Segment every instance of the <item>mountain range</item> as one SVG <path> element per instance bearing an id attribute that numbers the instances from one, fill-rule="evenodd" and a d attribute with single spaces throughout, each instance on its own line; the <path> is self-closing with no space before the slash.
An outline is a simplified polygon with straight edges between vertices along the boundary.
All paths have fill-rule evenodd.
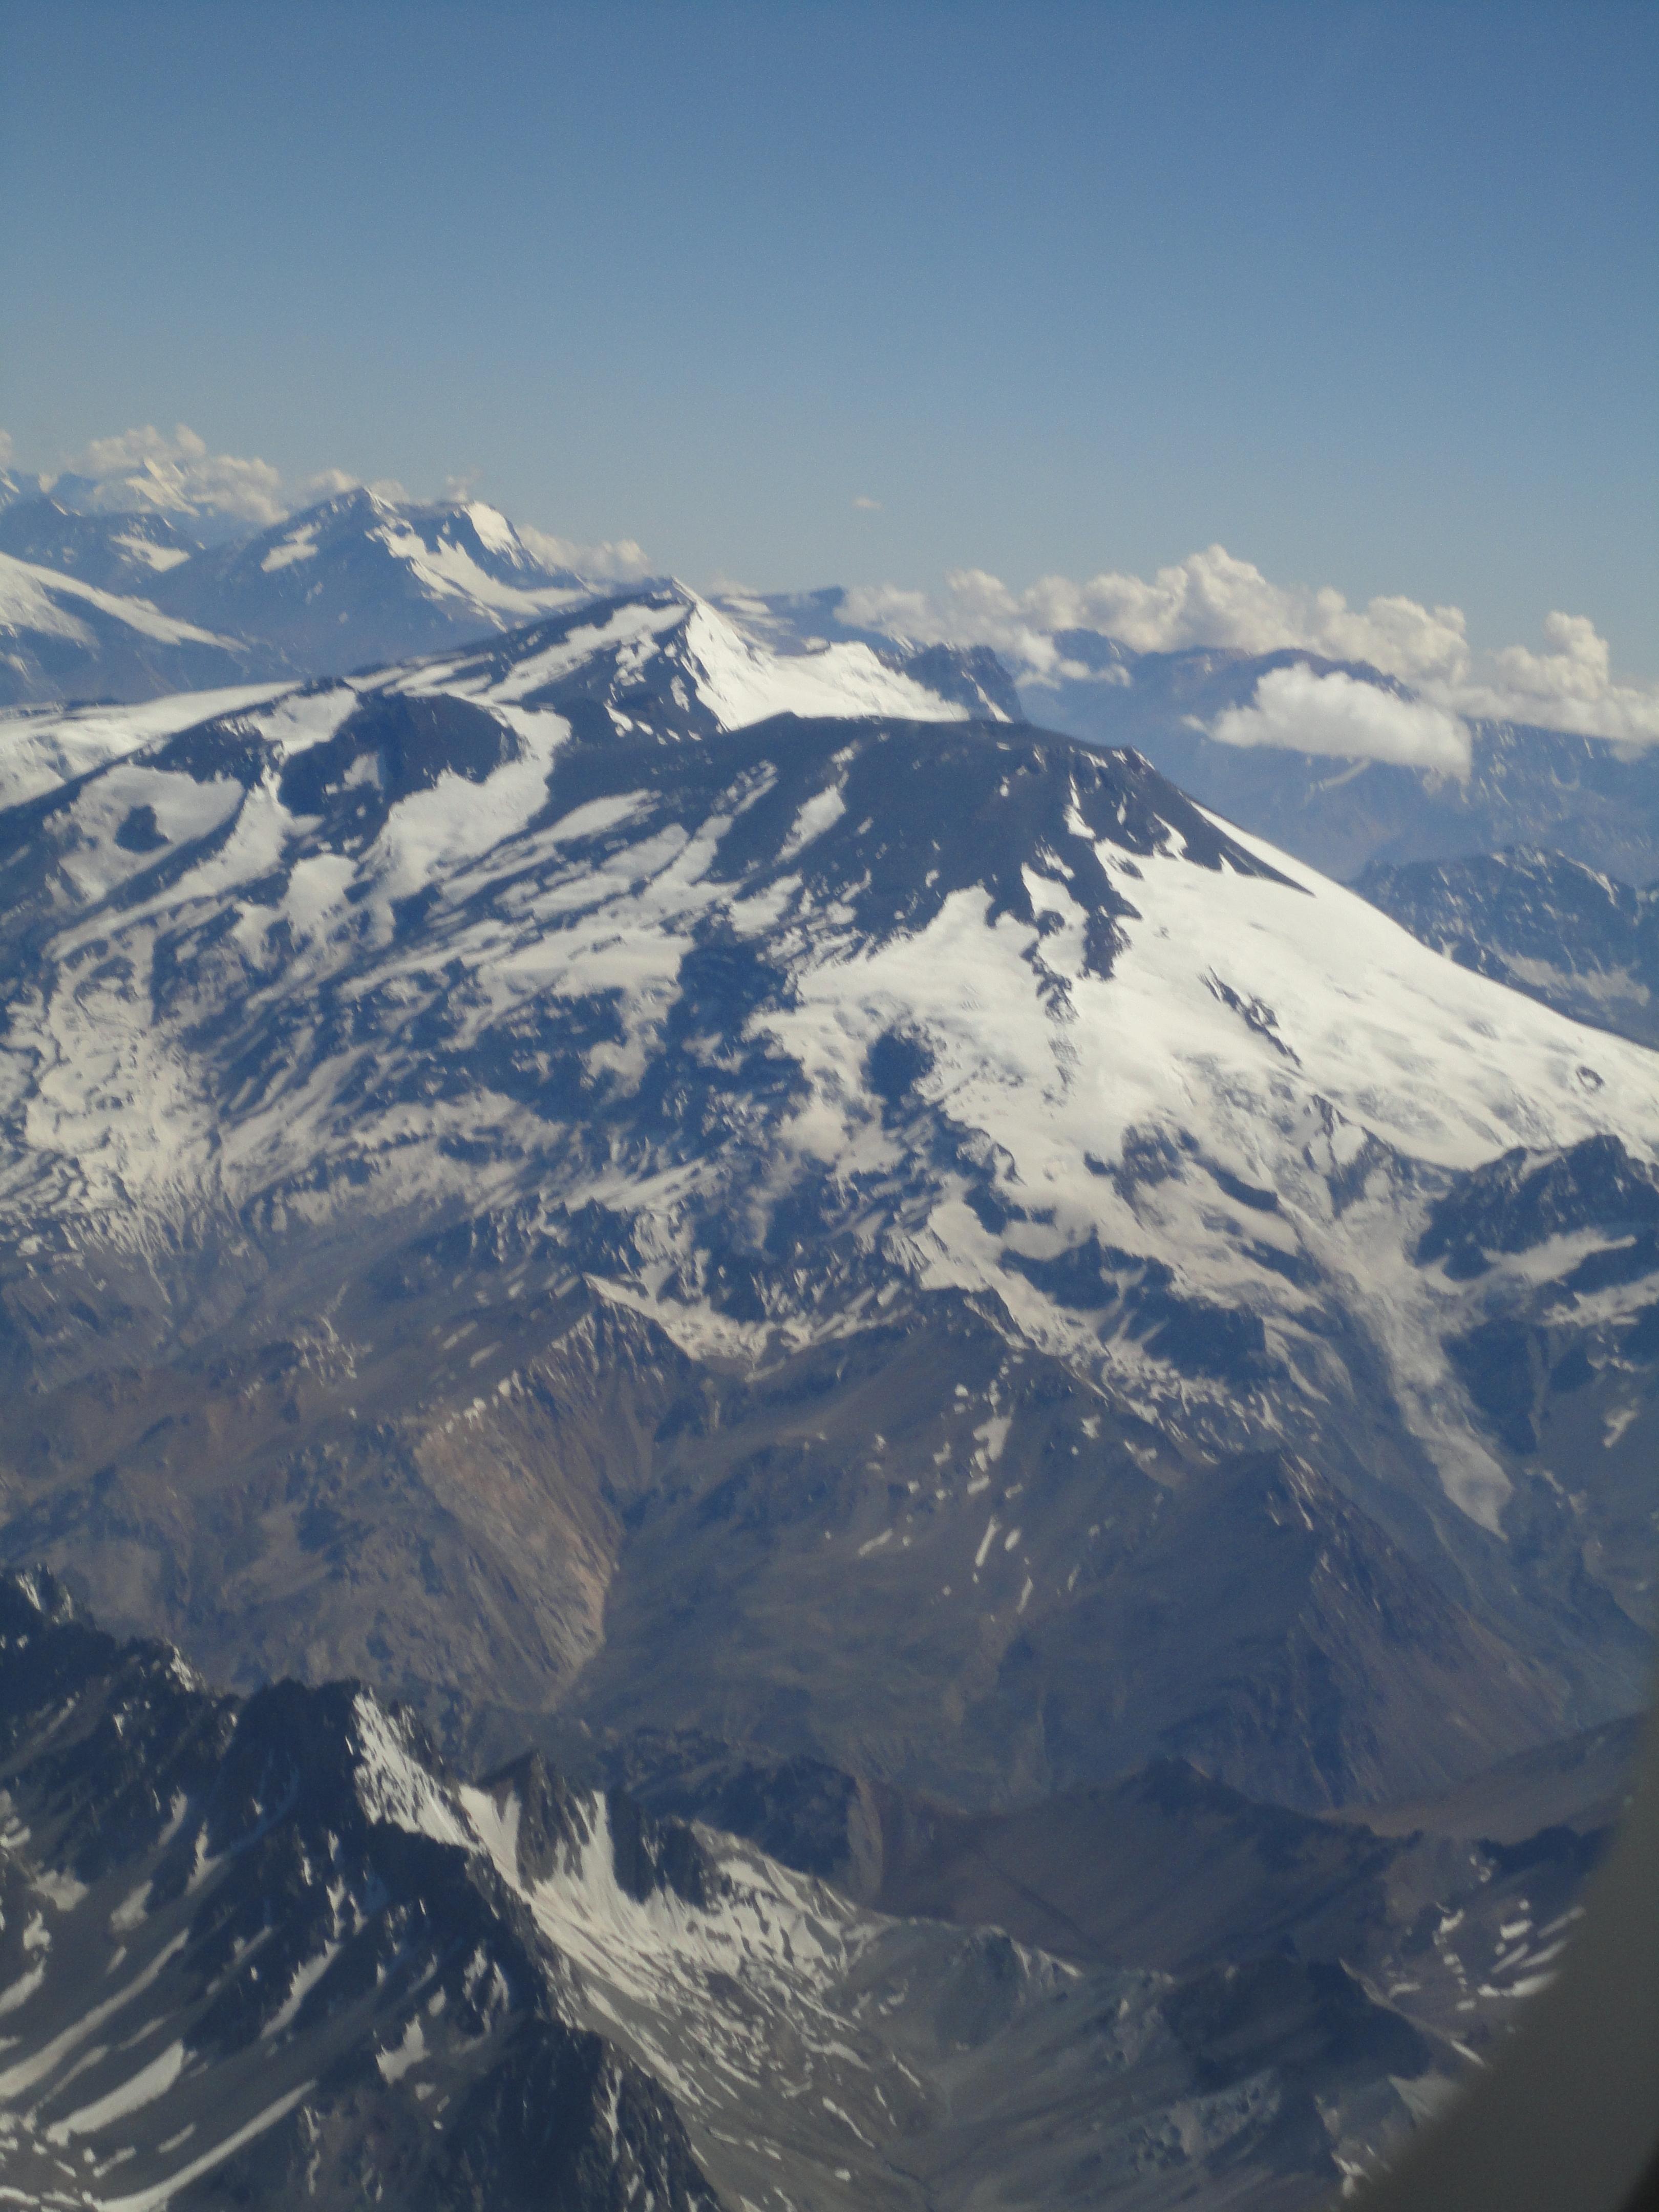
<path id="1" fill-rule="evenodd" d="M 615 593 L 617 583 L 567 565 L 568 552 L 479 501 L 417 504 L 355 488 L 248 536 L 200 514 L 88 512 L 70 478 L 43 494 L 9 478 L 0 493 L 0 702 L 122 702 L 252 680 L 347 673 L 521 626 L 540 615 Z M 1209 647 L 1145 653 L 1091 630 L 1057 633 L 1060 674 L 1017 686 L 987 648 L 976 649 L 977 684 L 994 688 L 999 710 L 1107 746 L 1133 745 L 1203 805 L 1343 881 L 1368 866 L 1462 858 L 1516 846 L 1552 851 L 1630 884 L 1659 878 L 1659 772 L 1654 754 L 1549 729 L 1474 720 L 1469 774 L 1377 761 L 1334 761 L 1281 748 L 1240 748 L 1209 734 L 1224 711 L 1250 705 L 1264 677 L 1293 664 L 1402 693 L 1375 668 L 1298 652 L 1255 653 Z M 925 673 L 930 657 L 942 673 L 963 657 L 847 620 L 845 592 L 835 588 L 805 593 L 717 592 L 710 603 L 754 644 L 785 657 L 857 643 Z"/>
<path id="2" fill-rule="evenodd" d="M 1118 1963 L 1112 1943 L 1061 1925 L 1067 1957 L 1025 1943 L 958 1909 L 981 1902 L 915 1851 L 905 1872 L 922 1915 L 876 1914 L 726 1832 L 648 1814 L 623 1790 L 572 1784 L 532 1752 L 468 1784 L 452 1774 L 411 1720 L 355 1683 L 272 1686 L 244 1700 L 213 1692 L 166 1645 L 118 1642 L 77 1616 L 59 1584 L 38 1574 L 0 1578 L 0 1768 L 4 1782 L 0 2152 L 9 2202 L 124 2212 L 181 2205 L 360 2205 L 601 2212 L 645 2200 L 678 2212 L 828 2212 L 1066 2205 L 1311 2204 L 1443 2101 L 1476 2063 L 1474 2048 L 1558 1956 L 1577 1908 L 1562 1900 L 1605 1831 L 1595 1747 L 1571 1803 L 1578 1820 L 1517 1844 L 1463 1842 L 1455 1810 L 1397 1840 L 1368 1828 L 1293 1822 L 1171 1767 L 1125 1783 L 1094 1815 L 1093 1857 L 1153 1902 L 1150 1915 L 1118 1914 L 1133 1949 L 1183 1948 L 1146 1855 L 1170 1839 L 1207 1875 L 1239 1955 L 1171 1969 Z M 1398 1953 L 1390 1996 L 1336 1951 Z M 952 1841 L 936 1826 L 928 1842 L 949 1866 Z"/>
<path id="3" fill-rule="evenodd" d="M 1258 654 L 1200 647 L 1168 653 L 1137 653 L 1092 632 L 1066 631 L 1054 641 L 1068 665 L 1091 672 L 1025 687 L 1022 696 L 1031 716 L 1102 744 L 1136 745 L 1197 799 L 1342 881 L 1354 881 L 1366 866 L 1447 860 L 1516 847 L 1543 848 L 1631 883 L 1645 884 L 1659 875 L 1659 749 L 1623 746 L 1518 722 L 1471 718 L 1468 774 L 1381 760 L 1331 758 L 1278 746 L 1242 747 L 1212 734 L 1227 708 L 1251 706 L 1263 678 L 1294 665 L 1409 696 L 1407 688 L 1368 665 L 1285 650 Z"/>
<path id="4" fill-rule="evenodd" d="M 164 514 L 82 514 L 46 495 L 0 505 L 0 619 L 15 641 L 5 673 L 9 699 L 18 703 L 78 693 L 100 698 L 126 698 L 253 677 L 326 674 L 515 625 L 592 594 L 573 573 L 538 562 L 504 517 L 482 503 L 423 507 L 388 501 L 362 489 L 341 495 L 251 538 L 204 544 Z M 111 627 L 122 620 L 140 636 L 195 647 L 199 665 L 184 675 Z"/>
<path id="5" fill-rule="evenodd" d="M 1435 949 L 1572 1017 L 1651 1046 L 1659 1045 L 1659 892 L 1636 889 L 1559 854 L 1522 848 L 1443 861 L 1371 865 L 1357 880 L 1361 893 Z"/>
<path id="6" fill-rule="evenodd" d="M 1139 750 L 1041 727 L 993 654 L 901 641 L 841 623 L 838 593 L 773 599 L 547 571 L 491 509 L 398 507 L 356 493 L 243 543 L 153 549 L 151 600 L 89 580 L 119 533 L 56 530 L 86 574 L 45 568 L 42 502 L 12 501 L 0 577 L 145 696 L 70 706 L 29 635 L 0 748 L 0 1558 L 11 1563 L 0 1689 L 21 1881 L 110 1892 L 72 1925 L 3 1899 L 22 2047 L 0 2066 L 18 2120 L 0 2167 L 41 2203 L 71 2149 L 112 2205 L 277 2201 L 308 2172 L 322 2200 L 510 2204 L 554 2154 L 534 2116 L 560 2112 L 574 2203 L 963 2204 L 986 2171 L 1007 2203 L 1308 2203 L 1431 2106 L 1543 1975 L 1607 1825 L 1650 1664 L 1659 1354 L 1659 1081 L 1646 1038 L 1645 898 L 1557 852 L 1381 861 L 1447 818 L 1423 777 L 1292 805 L 1302 756 L 1258 785 L 1313 845 L 1344 817 L 1354 890 L 1165 778 L 1154 732 L 1261 770 L 1181 719 L 1259 680 L 1238 656 L 1125 657 Z M 119 1998 L 143 2096 L 74 2000 L 154 1920 Z M 131 639 L 209 656 L 169 695 Z M 250 1963 L 257 1893 L 279 1972 Z M 1557 776 L 1553 734 L 1510 796 Z"/>

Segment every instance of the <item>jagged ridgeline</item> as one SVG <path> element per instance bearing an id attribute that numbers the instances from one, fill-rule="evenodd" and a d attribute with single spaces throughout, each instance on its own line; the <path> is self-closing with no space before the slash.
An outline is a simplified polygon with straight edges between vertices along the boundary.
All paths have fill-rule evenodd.
<path id="1" fill-rule="evenodd" d="M 510 1750 L 547 1725 L 706 1731 L 977 1808 L 1022 1801 L 1173 1755 L 1304 1811 L 1436 1791 L 1500 1757 L 1630 1711 L 1644 1685 L 1654 1431 L 1653 1061 L 1434 955 L 1363 902 L 1210 817 L 1133 752 L 1103 753 L 998 716 L 973 667 L 841 642 L 778 653 L 692 595 L 664 588 L 565 610 L 480 645 L 190 718 L 184 704 L 31 722 L 26 794 L 0 817 L 5 1156 L 0 1182 L 0 1546 L 69 1575 L 118 1628 L 167 1634 L 228 1680 L 356 1675 L 418 1706 L 447 1743 Z"/>
<path id="2" fill-rule="evenodd" d="M 487 2212 L 830 2209 L 968 2207 L 991 2185 L 1005 2205 L 1175 2204 L 1206 2179 L 1241 2205 L 1310 2205 L 1443 2097 L 1467 2063 L 1447 2035 L 1407 2021 L 1334 1960 L 1277 1954 L 1186 1977 L 1064 1962 L 993 1929 L 874 1917 L 727 1836 L 647 1816 L 623 1792 L 574 1790 L 532 1754 L 472 1786 L 448 1774 L 417 1727 L 356 1685 L 275 1685 L 244 1700 L 210 1692 L 166 1645 L 118 1643 L 81 1620 L 46 1572 L 0 1578 L 0 2172 L 9 2203 L 112 2211 L 376 2203 Z"/>

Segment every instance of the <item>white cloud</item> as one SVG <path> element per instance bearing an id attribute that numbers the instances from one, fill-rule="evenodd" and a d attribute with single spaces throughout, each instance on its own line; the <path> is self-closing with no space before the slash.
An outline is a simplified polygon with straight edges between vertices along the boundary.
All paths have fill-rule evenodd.
<path id="1" fill-rule="evenodd" d="M 9 433 L 0 428 L 0 468 L 6 468 L 12 460 L 15 451 L 14 440 Z"/>
<path id="2" fill-rule="evenodd" d="M 847 590 L 839 610 L 842 621 L 916 643 L 989 644 L 1006 657 L 1023 680 L 1048 681 L 1068 673 L 1088 675 L 1086 668 L 1069 669 L 1048 630 L 1042 611 L 1030 605 L 1040 586 L 1018 598 L 987 571 L 953 571 L 949 579 L 949 596 L 942 606 L 926 592 L 890 583 Z"/>
<path id="3" fill-rule="evenodd" d="M 1280 586 L 1217 544 L 1145 578 L 1111 571 L 1082 582 L 1052 574 L 1018 592 L 981 568 L 951 572 L 942 599 L 888 584 L 858 588 L 845 595 L 843 618 L 925 642 L 988 643 L 1007 659 L 1022 681 L 1041 684 L 1070 678 L 1124 682 L 1121 668 L 1091 669 L 1066 657 L 1062 634 L 1073 629 L 1103 633 L 1137 653 L 1208 647 L 1251 655 L 1285 650 L 1367 665 L 1410 687 L 1441 717 L 1435 736 L 1424 723 L 1409 736 L 1394 708 L 1384 707 L 1375 723 L 1330 690 L 1316 720 L 1309 696 L 1292 714 L 1282 695 L 1246 737 L 1232 733 L 1228 742 L 1297 744 L 1304 751 L 1343 751 L 1334 739 L 1346 729 L 1352 757 L 1449 761 L 1462 717 L 1529 721 L 1625 744 L 1659 744 L 1659 686 L 1637 687 L 1613 679 L 1608 647 L 1587 617 L 1551 614 L 1544 628 L 1553 651 L 1538 653 L 1519 645 L 1479 655 L 1470 645 L 1462 610 L 1384 594 L 1356 609 L 1334 587 Z M 1327 733 L 1318 743 L 1291 738 L 1291 729 Z"/>
<path id="4" fill-rule="evenodd" d="M 1469 664 L 1464 617 L 1455 607 L 1428 608 L 1403 597 L 1375 598 L 1364 611 L 1352 609 L 1334 588 L 1280 587 L 1218 544 L 1158 571 L 1153 580 L 1109 571 L 1082 582 L 1051 574 L 1018 593 L 982 569 L 952 571 L 945 605 L 911 611 L 915 633 L 1000 645 L 1042 679 L 1056 672 L 1060 654 L 1053 634 L 1072 629 L 1098 631 L 1142 653 L 1206 646 L 1255 653 L 1290 647 L 1337 659 L 1363 660 L 1407 681 L 1455 680 Z M 848 597 L 873 608 L 892 587 L 878 586 Z M 854 611 L 850 617 L 875 626 L 869 613 Z"/>
<path id="5" fill-rule="evenodd" d="M 1209 733 L 1222 743 L 1244 747 L 1269 746 L 1346 758 L 1367 758 L 1466 777 L 1470 767 L 1470 735 L 1461 718 L 1425 700 L 1410 698 L 1336 671 L 1321 674 L 1302 663 L 1270 670 L 1259 679 L 1251 704 L 1224 710 Z"/>
<path id="6" fill-rule="evenodd" d="M 653 563 L 636 541 L 625 539 L 593 544 L 569 540 L 524 524 L 516 524 L 517 534 L 527 550 L 545 567 L 568 568 L 594 580 L 636 581 L 653 574 Z"/>
<path id="7" fill-rule="evenodd" d="M 868 495 L 861 494 L 854 497 L 851 503 L 855 510 L 868 512 L 882 512 L 883 502 Z"/>
<path id="8" fill-rule="evenodd" d="M 68 464 L 70 471 L 93 481 L 86 502 L 98 511 L 118 511 L 146 507 L 173 513 L 210 512 L 260 525 L 276 523 L 287 514 L 279 472 L 263 459 L 210 453 L 203 438 L 182 423 L 169 438 L 149 425 L 128 430 L 115 436 L 95 440 Z"/>
<path id="9" fill-rule="evenodd" d="M 344 495 L 360 487 L 362 480 L 347 471 L 331 467 L 318 471 L 301 482 L 294 491 L 293 509 L 300 510 Z"/>
<path id="10" fill-rule="evenodd" d="M 377 498 L 393 504 L 406 502 L 410 495 L 400 480 L 386 477 L 366 481 L 349 472 L 336 468 L 325 468 L 305 478 L 295 489 L 289 512 L 298 512 L 362 489 Z"/>
<path id="11" fill-rule="evenodd" d="M 1645 745 L 1659 743 L 1659 687 L 1638 687 L 1613 680 L 1610 649 L 1589 617 L 1552 611 L 1543 623 L 1545 636 L 1558 649 L 1539 655 L 1522 645 L 1504 648 L 1492 655 L 1493 679 L 1466 686 L 1467 711 L 1496 718 L 1526 721 L 1629 744 Z"/>

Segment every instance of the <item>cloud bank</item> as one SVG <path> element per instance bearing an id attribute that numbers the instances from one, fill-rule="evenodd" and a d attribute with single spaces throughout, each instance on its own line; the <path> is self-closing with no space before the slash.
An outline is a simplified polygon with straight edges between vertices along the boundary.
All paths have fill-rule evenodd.
<path id="1" fill-rule="evenodd" d="M 1270 746 L 1349 759 L 1369 759 L 1429 769 L 1462 778 L 1468 775 L 1471 758 L 1470 732 L 1461 718 L 1423 700 L 1410 698 L 1336 671 L 1321 674 L 1304 664 L 1272 669 L 1261 677 L 1249 706 L 1228 708 L 1216 720 L 1209 732 L 1218 741 L 1237 746 Z"/>
<path id="2" fill-rule="evenodd" d="M 654 573 L 653 563 L 641 547 L 632 539 L 587 543 L 550 534 L 531 526 L 514 523 L 519 538 L 534 558 L 550 568 L 565 568 L 595 580 L 636 581 Z"/>
<path id="3" fill-rule="evenodd" d="M 149 425 L 93 441 L 70 461 L 66 472 L 86 480 L 77 489 L 82 502 L 96 511 L 156 510 L 185 514 L 209 512 L 266 526 L 282 520 L 286 513 L 279 471 L 263 460 L 210 453 L 203 438 L 181 423 L 170 438 Z"/>
<path id="4" fill-rule="evenodd" d="M 1616 682 L 1607 646 L 1588 617 L 1553 612 L 1544 624 L 1548 653 L 1517 645 L 1480 655 L 1471 647 L 1462 610 L 1385 594 L 1357 609 L 1334 587 L 1282 586 L 1216 544 L 1144 578 L 1111 571 L 1081 582 L 1054 574 L 1018 592 L 981 568 L 952 571 L 942 599 L 886 583 L 848 592 L 842 618 L 926 642 L 988 643 L 1009 660 L 1024 683 L 1127 679 L 1127 669 L 1087 664 L 1066 652 L 1067 631 L 1096 631 L 1138 654 L 1204 647 L 1252 655 L 1290 649 L 1330 660 L 1364 663 L 1412 689 L 1439 720 L 1406 722 L 1399 702 L 1364 713 L 1350 694 L 1358 689 L 1388 700 L 1394 695 L 1331 676 L 1290 691 L 1265 678 L 1243 722 L 1225 717 L 1212 733 L 1232 744 L 1277 744 L 1307 751 L 1446 766 L 1458 750 L 1467 767 L 1468 738 L 1452 735 L 1467 717 L 1530 722 L 1626 744 L 1659 744 L 1659 688 Z"/>
<path id="5" fill-rule="evenodd" d="M 1334 659 L 1363 660 L 1406 681 L 1455 680 L 1467 669 L 1469 655 L 1464 615 L 1454 606 L 1430 609 L 1403 597 L 1375 598 L 1364 610 L 1354 610 L 1334 588 L 1284 587 L 1273 583 L 1254 565 L 1215 544 L 1157 573 L 1152 580 L 1111 571 L 1082 582 L 1052 574 L 1017 593 L 984 569 L 952 571 L 944 604 L 885 585 L 848 593 L 846 618 L 876 628 L 880 619 L 905 621 L 921 641 L 953 641 L 966 629 L 1018 658 L 1037 679 L 1068 672 L 1062 635 L 1072 629 L 1100 632 L 1139 653 L 1207 647 L 1255 653 L 1290 647 Z"/>

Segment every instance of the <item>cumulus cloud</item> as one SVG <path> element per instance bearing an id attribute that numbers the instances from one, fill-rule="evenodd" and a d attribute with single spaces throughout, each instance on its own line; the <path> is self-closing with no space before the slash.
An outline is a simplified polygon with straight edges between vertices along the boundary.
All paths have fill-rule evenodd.
<path id="1" fill-rule="evenodd" d="M 882 511 L 883 502 L 866 495 L 860 494 L 853 497 L 852 505 L 856 511 L 878 512 Z"/>
<path id="2" fill-rule="evenodd" d="M 94 511 L 126 511 L 144 507 L 173 513 L 208 512 L 264 526 L 279 521 L 288 511 L 279 473 L 270 464 L 254 458 L 211 453 L 199 434 L 181 423 L 170 437 L 148 425 L 93 441 L 68 464 L 68 472 L 89 481 L 81 497 Z"/>
<path id="3" fill-rule="evenodd" d="M 1587 617 L 1552 613 L 1544 627 L 1552 651 L 1538 653 L 1522 645 L 1477 655 L 1462 610 L 1385 594 L 1356 608 L 1335 588 L 1278 586 L 1252 564 L 1214 544 L 1146 578 L 1110 571 L 1083 581 L 1051 574 L 1019 591 L 981 568 L 952 571 L 941 598 L 884 584 L 848 592 L 843 618 L 922 642 L 987 643 L 1005 655 L 1022 681 L 1040 685 L 1067 679 L 1125 682 L 1123 667 L 1084 663 L 1066 653 L 1067 631 L 1096 631 L 1137 653 L 1204 647 L 1252 655 L 1289 650 L 1329 660 L 1363 663 L 1411 689 L 1438 720 L 1406 726 L 1399 698 L 1371 684 L 1299 693 L 1258 690 L 1259 720 L 1230 726 L 1224 742 L 1294 745 L 1297 750 L 1449 767 L 1468 760 L 1467 717 L 1528 721 L 1630 744 L 1659 744 L 1659 688 L 1620 684 L 1613 677 L 1609 648 Z M 1389 703 L 1364 714 L 1349 694 L 1358 690 Z"/>
<path id="4" fill-rule="evenodd" d="M 360 487 L 362 480 L 351 473 L 337 468 L 330 467 L 316 471 L 301 481 L 294 492 L 293 505 L 295 509 L 301 509 L 346 494 Z"/>
<path id="5" fill-rule="evenodd" d="M 301 481 L 293 492 L 289 512 L 298 512 L 359 489 L 366 489 L 377 498 L 396 504 L 409 500 L 408 490 L 399 480 L 389 477 L 366 480 L 338 468 L 328 468 L 315 472 Z"/>
<path id="6" fill-rule="evenodd" d="M 1099 632 L 1141 653 L 1211 646 L 1254 654 L 1288 647 L 1339 659 L 1363 660 L 1406 681 L 1456 680 L 1467 670 L 1469 656 L 1463 615 L 1455 607 L 1427 607 L 1404 597 L 1380 597 L 1358 611 L 1335 589 L 1279 586 L 1218 544 L 1162 569 L 1151 580 L 1109 571 L 1082 582 L 1052 574 L 1017 592 L 981 568 L 953 571 L 943 605 L 902 594 L 916 636 L 933 642 L 955 638 L 1000 645 L 1023 662 L 1038 681 L 1065 672 L 1056 635 L 1072 629 Z M 893 587 L 879 586 L 848 595 L 870 611 L 852 611 L 849 618 L 868 623 Z"/>
<path id="7" fill-rule="evenodd" d="M 565 568 L 592 580 L 624 582 L 638 580 L 653 574 L 653 565 L 642 548 L 632 539 L 587 543 L 564 538 L 523 524 L 514 524 L 520 540 L 534 558 L 548 568 Z"/>
<path id="8" fill-rule="evenodd" d="M 1504 648 L 1492 654 L 1492 678 L 1465 686 L 1468 711 L 1496 718 L 1526 721 L 1629 744 L 1645 745 L 1659 743 L 1659 687 L 1641 687 L 1617 682 L 1612 672 L 1610 648 L 1589 617 L 1553 611 L 1546 618 L 1542 629 L 1554 651 L 1538 654 L 1522 645 Z"/>
<path id="9" fill-rule="evenodd" d="M 916 643 L 989 644 L 1004 655 L 1024 681 L 1048 682 L 1073 672 L 1082 678 L 1090 672 L 1079 663 L 1073 670 L 1048 630 L 1042 610 L 1031 604 L 1037 591 L 1018 596 L 994 577 L 981 570 L 952 571 L 943 603 L 924 592 L 890 583 L 848 589 L 839 609 L 842 621 Z"/>
<path id="10" fill-rule="evenodd" d="M 1216 720 L 1209 733 L 1221 743 L 1243 747 L 1268 746 L 1351 759 L 1366 758 L 1466 777 L 1470 768 L 1470 733 L 1462 720 L 1443 708 L 1336 672 L 1320 673 L 1303 663 L 1273 669 L 1261 678 L 1249 706 L 1229 708 Z"/>

